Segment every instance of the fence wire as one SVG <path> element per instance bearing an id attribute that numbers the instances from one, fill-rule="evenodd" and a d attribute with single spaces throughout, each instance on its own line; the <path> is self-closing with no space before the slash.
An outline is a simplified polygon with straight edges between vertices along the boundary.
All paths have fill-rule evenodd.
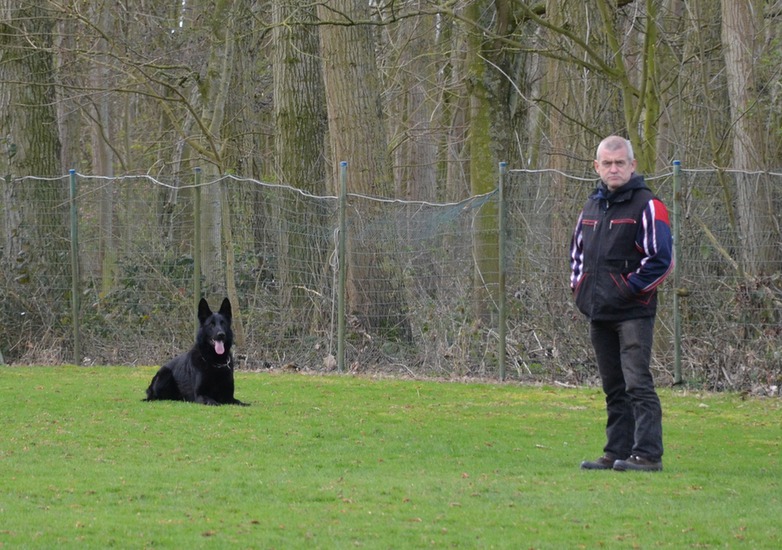
<path id="1" fill-rule="evenodd" d="M 227 176 L 196 188 L 193 182 L 160 182 L 146 176 L 106 177 L 77 176 L 78 286 L 71 283 L 69 178 L 21 178 L 3 182 L 0 319 L 0 350 L 8 363 L 64 363 L 74 358 L 72 291 L 78 289 L 81 361 L 86 364 L 156 365 L 191 346 L 193 340 L 197 226 L 201 232 L 201 292 L 215 306 L 229 293 L 234 299 L 238 363 L 244 368 L 335 369 L 338 268 L 349 270 L 346 363 L 351 371 L 375 371 L 418 376 L 498 376 L 497 269 L 483 245 L 496 241 L 497 192 L 449 204 L 381 200 L 359 195 L 347 196 L 347 266 L 337 263 L 338 197 L 315 197 L 286 186 Z M 778 205 L 782 191 L 782 178 L 777 174 L 685 170 L 680 197 L 679 289 L 669 281 L 661 287 L 654 364 L 659 383 L 673 382 L 675 318 L 681 316 L 683 377 L 687 383 L 711 389 L 749 389 L 773 394 L 782 377 L 779 340 L 782 297 Z M 505 182 L 506 350 L 507 375 L 510 379 L 594 383 L 597 379 L 586 323 L 573 305 L 568 284 L 568 246 L 575 219 L 596 181 L 552 171 L 510 171 Z M 751 252 L 762 260 L 747 272 L 747 246 L 738 192 L 746 186 L 764 196 L 764 206 L 754 212 L 764 230 Z M 671 173 L 647 179 L 673 212 L 674 193 Z M 679 312 L 673 310 L 673 293 L 679 293 Z M 196 224 L 196 193 L 202 207 Z"/>

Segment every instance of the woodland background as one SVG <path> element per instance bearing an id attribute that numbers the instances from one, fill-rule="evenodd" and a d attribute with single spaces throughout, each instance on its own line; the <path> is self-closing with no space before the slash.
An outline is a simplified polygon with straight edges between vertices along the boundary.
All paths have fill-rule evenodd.
<path id="1" fill-rule="evenodd" d="M 235 261 L 232 232 L 260 235 L 257 224 L 238 226 L 237 207 L 268 213 L 278 229 L 296 216 L 298 227 L 321 227 L 324 211 L 277 197 L 253 209 L 253 194 L 242 194 L 226 174 L 286 186 L 319 198 L 339 194 L 339 161 L 350 162 L 349 193 L 418 203 L 457 203 L 495 190 L 501 161 L 518 170 L 550 170 L 548 178 L 527 178 L 521 197 L 539 200 L 536 189 L 545 188 L 548 243 L 567 243 L 573 214 L 552 200 L 582 201 L 588 189 L 570 186 L 568 176 L 588 176 L 596 145 L 603 136 L 618 132 L 633 141 L 641 173 L 665 176 L 673 160 L 711 173 L 687 190 L 687 204 L 707 208 L 696 224 L 704 243 L 691 253 L 696 260 L 706 247 L 725 264 L 715 270 L 731 279 L 719 285 L 733 305 L 754 300 L 739 324 L 723 327 L 738 339 L 691 360 L 699 379 L 715 387 L 779 386 L 778 347 L 780 248 L 779 179 L 771 176 L 780 166 L 782 0 L 526 0 L 464 1 L 139 0 L 135 1 L 0 0 L 0 169 L 3 201 L 0 348 L 9 360 L 66 359 L 69 241 L 67 171 L 104 178 L 147 176 L 166 185 L 142 186 L 124 196 L 112 182 L 90 188 L 90 208 L 80 212 L 80 223 L 96 227 L 96 253 L 82 268 L 92 279 L 90 303 L 104 315 L 119 288 L 129 294 L 123 304 L 145 301 L 125 284 L 117 244 L 134 221 L 151 231 L 145 239 L 171 244 L 176 220 L 192 205 L 188 188 L 197 167 L 204 180 L 200 218 L 205 293 L 211 297 L 236 293 L 234 277 L 224 269 Z M 401 273 L 381 245 L 355 239 L 348 242 L 348 308 L 360 334 L 389 334 L 409 342 L 409 306 L 400 290 Z M 499 273 L 496 200 L 471 216 L 468 225 L 470 279 L 464 326 L 491 325 Z M 321 278 L 303 270 L 291 276 L 280 257 L 327 265 L 329 247 L 300 230 L 277 242 L 276 283 L 287 289 L 277 306 L 294 312 Z M 389 218 L 380 201 L 366 201 L 360 223 Z M 119 219 L 120 198 L 141 201 L 135 216 Z M 564 260 L 553 291 L 567 311 Z M 706 305 L 688 311 L 691 320 L 724 318 Z M 749 368 L 736 350 L 763 350 Z M 257 253 L 246 259 L 248 271 L 268 268 Z M 539 212 L 540 202 L 528 202 L 518 214 Z M 142 211 L 155 214 L 149 223 L 137 214 Z M 725 353 L 710 370 L 716 349 Z"/>

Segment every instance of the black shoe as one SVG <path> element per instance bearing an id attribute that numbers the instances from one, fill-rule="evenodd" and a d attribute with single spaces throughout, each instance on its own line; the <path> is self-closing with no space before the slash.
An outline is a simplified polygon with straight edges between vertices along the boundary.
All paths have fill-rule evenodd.
<path id="1" fill-rule="evenodd" d="M 663 469 L 661 461 L 654 461 L 646 459 L 636 455 L 632 455 L 625 460 L 616 460 L 613 465 L 613 469 L 619 471 L 660 471 Z"/>
<path id="2" fill-rule="evenodd" d="M 608 455 L 604 455 L 593 461 L 584 461 L 580 464 L 581 469 L 594 470 L 609 470 L 613 468 L 615 461 L 613 457 Z"/>

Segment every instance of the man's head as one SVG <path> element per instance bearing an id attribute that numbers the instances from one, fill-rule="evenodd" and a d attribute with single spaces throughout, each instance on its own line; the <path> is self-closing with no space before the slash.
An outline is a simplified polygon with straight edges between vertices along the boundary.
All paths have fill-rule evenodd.
<path id="1" fill-rule="evenodd" d="M 610 191 L 615 191 L 629 181 L 637 165 L 637 161 L 634 158 L 632 146 L 629 141 L 619 136 L 609 136 L 599 144 L 594 165 L 596 171 Z"/>

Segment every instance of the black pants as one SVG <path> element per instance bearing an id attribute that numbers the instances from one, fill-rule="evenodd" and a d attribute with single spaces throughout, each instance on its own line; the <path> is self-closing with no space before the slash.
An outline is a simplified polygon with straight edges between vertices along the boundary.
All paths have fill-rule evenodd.
<path id="1" fill-rule="evenodd" d="M 607 417 L 605 453 L 623 459 L 635 455 L 654 461 L 660 460 L 663 454 L 662 431 L 662 411 L 659 398 L 656 392 L 650 366 L 655 317 L 648 317 L 617 322 L 591 321 L 590 326 L 590 336 L 596 355 L 600 377 L 606 398 Z"/>

